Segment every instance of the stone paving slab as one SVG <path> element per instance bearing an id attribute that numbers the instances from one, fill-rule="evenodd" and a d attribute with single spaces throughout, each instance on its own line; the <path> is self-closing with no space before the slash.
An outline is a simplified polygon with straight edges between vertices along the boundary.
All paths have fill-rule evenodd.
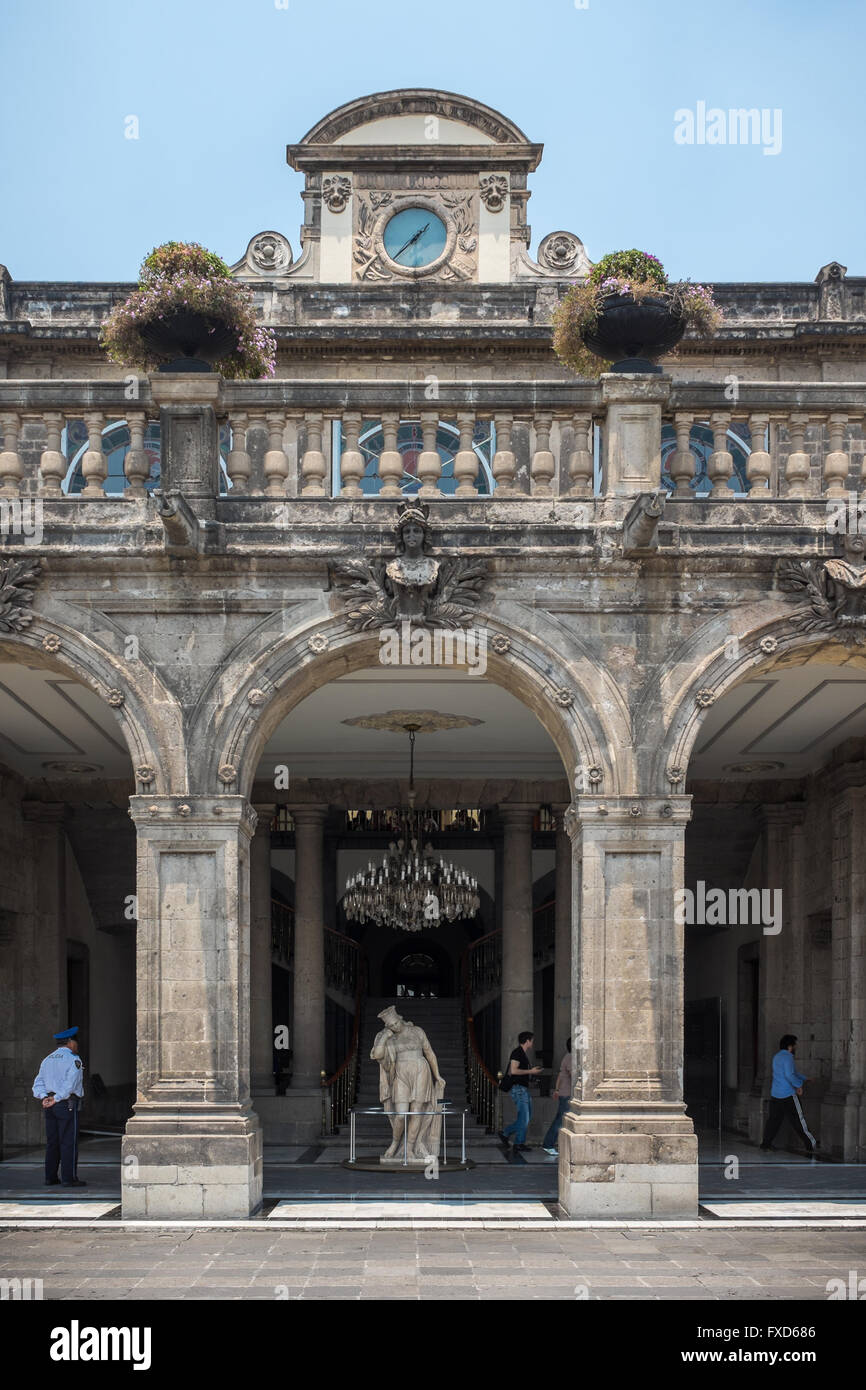
<path id="1" fill-rule="evenodd" d="M 707 1223 L 696 1255 L 693 1231 L 655 1230 L 649 1243 L 642 1232 L 565 1228 L 553 1222 L 527 1231 L 452 1230 L 435 1232 L 390 1230 L 309 1232 L 261 1225 L 252 1235 L 234 1231 L 151 1227 L 145 1232 L 109 1227 L 81 1230 L 0 1229 L 0 1277 L 42 1277 L 45 1300 L 218 1300 L 282 1298 L 309 1300 L 573 1300 L 580 1298 L 624 1300 L 827 1300 L 830 1278 L 848 1280 L 850 1270 L 866 1271 L 866 1231 L 744 1227 L 733 1240 L 729 1230 Z M 635 1251 L 652 1245 L 652 1264 L 629 1265 Z"/>
<path id="2" fill-rule="evenodd" d="M 701 1204 L 702 1210 L 721 1217 L 745 1219 L 752 1218 L 815 1218 L 824 1216 L 840 1217 L 866 1218 L 866 1201 L 850 1202 L 829 1200 L 793 1201 L 780 1200 L 776 1202 L 749 1202 L 741 1201 L 719 1202 L 705 1202 Z"/>
<path id="3" fill-rule="evenodd" d="M 398 1199 L 391 1202 L 360 1200 L 353 1202 L 328 1201 L 320 1202 L 300 1202 L 280 1201 L 269 1214 L 268 1219 L 312 1220 L 365 1220 L 386 1221 L 391 1219 L 406 1220 L 422 1219 L 449 1221 L 454 1218 L 502 1219 L 552 1221 L 552 1212 L 541 1202 L 527 1203 L 511 1200 L 502 1203 L 442 1199 L 435 1201 L 415 1201 Z"/>
<path id="4" fill-rule="evenodd" d="M 82 1218 L 95 1220 L 112 1215 L 120 1215 L 120 1205 L 115 1201 L 101 1202 L 67 1198 L 60 1198 L 56 1201 L 0 1201 L 0 1221 L 16 1219 L 37 1220 L 45 1220 Z"/>

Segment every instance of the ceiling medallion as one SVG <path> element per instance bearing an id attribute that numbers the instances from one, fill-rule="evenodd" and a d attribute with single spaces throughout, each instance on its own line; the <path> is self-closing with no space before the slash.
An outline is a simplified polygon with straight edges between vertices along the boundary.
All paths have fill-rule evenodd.
<path id="1" fill-rule="evenodd" d="M 483 721 L 422 711 L 418 714 L 402 711 L 406 721 L 401 730 L 409 735 L 410 759 L 408 806 L 397 810 L 395 818 L 399 828 L 398 838 L 391 842 L 380 864 L 369 861 L 367 869 L 350 876 L 346 883 L 343 904 L 348 921 L 371 922 L 403 932 L 418 932 L 438 926 L 441 922 L 474 917 L 480 905 L 477 880 L 466 871 L 436 856 L 432 843 L 421 844 L 426 820 L 415 808 L 414 748 L 417 732 L 445 727 L 461 727 Z M 392 717 L 402 712 L 390 711 L 387 715 L 347 719 L 344 723 L 396 731 Z M 420 722 L 425 715 L 457 722 L 442 725 Z M 366 720 L 389 721 L 371 723 Z"/>
<path id="2" fill-rule="evenodd" d="M 427 733 L 476 726 L 482 724 L 483 720 L 469 716 L 444 713 L 432 710 L 404 710 L 398 709 L 380 713 L 353 717 L 345 719 L 341 722 L 350 726 L 404 734 L 411 725 L 418 732 Z"/>
<path id="3" fill-rule="evenodd" d="M 42 763 L 43 770 L 65 775 L 86 775 L 102 771 L 102 765 L 88 762 L 68 761 L 55 760 Z"/>

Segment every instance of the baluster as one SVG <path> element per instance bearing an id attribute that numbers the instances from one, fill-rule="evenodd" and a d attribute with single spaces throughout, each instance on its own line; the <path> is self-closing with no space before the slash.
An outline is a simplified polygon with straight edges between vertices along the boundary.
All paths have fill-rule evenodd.
<path id="1" fill-rule="evenodd" d="M 319 412 L 307 412 L 305 416 L 306 436 L 306 447 L 302 460 L 302 496 L 310 496 L 323 497 L 327 495 L 324 483 L 326 472 L 326 462 L 322 447 L 324 420 L 323 414 Z"/>
<path id="2" fill-rule="evenodd" d="M 844 447 L 844 439 L 848 418 L 846 414 L 835 413 L 830 415 L 829 420 L 830 451 L 824 459 L 823 473 L 826 495 L 833 498 L 844 497 L 846 493 L 845 485 L 850 469 L 850 458 Z"/>
<path id="3" fill-rule="evenodd" d="M 397 411 L 382 412 L 383 449 L 378 460 L 378 474 L 382 484 L 378 495 L 382 498 L 399 498 L 402 494 L 401 484 L 403 475 L 403 466 L 402 457 L 397 448 L 399 424 L 399 415 Z"/>
<path id="4" fill-rule="evenodd" d="M 727 498 L 731 495 L 727 485 L 733 471 L 733 458 L 727 446 L 727 433 L 730 425 L 731 417 L 730 412 L 713 412 L 710 417 L 710 424 L 713 434 L 714 448 L 708 462 L 708 475 L 712 483 L 712 491 L 710 495 L 715 498 Z"/>
<path id="5" fill-rule="evenodd" d="M 752 413 L 749 417 L 749 425 L 751 440 L 751 452 L 747 462 L 747 476 L 751 485 L 748 496 L 751 501 L 767 500 L 770 496 L 770 482 L 772 471 L 772 460 L 764 445 L 769 419 L 768 415 Z"/>
<path id="6" fill-rule="evenodd" d="M 591 413 L 575 413 L 572 420 L 574 434 L 573 447 L 568 459 L 569 487 L 566 495 L 570 497 L 583 498 L 591 497 L 593 493 L 593 422 Z"/>
<path id="7" fill-rule="evenodd" d="M 530 470 L 532 495 L 547 497 L 553 495 L 552 481 L 555 471 L 555 460 L 550 448 L 550 437 L 553 420 L 551 412 L 535 415 L 535 450 L 532 456 Z"/>
<path id="8" fill-rule="evenodd" d="M 456 418 L 459 434 L 459 448 L 454 460 L 454 476 L 459 481 L 454 496 L 461 497 L 474 497 L 478 496 L 477 483 L 479 460 L 473 447 L 473 442 L 475 427 L 475 414 L 470 412 L 459 412 Z"/>
<path id="9" fill-rule="evenodd" d="M 284 412 L 280 411 L 266 412 L 265 418 L 268 435 L 268 446 L 264 456 L 263 465 L 265 484 L 265 495 L 278 498 L 285 498 L 287 491 L 287 482 L 289 474 L 289 462 L 284 446 L 286 419 Z"/>
<path id="10" fill-rule="evenodd" d="M 417 472 L 422 485 L 417 496 L 423 498 L 439 498 L 438 482 L 441 476 L 441 459 L 437 447 L 437 437 L 439 421 L 438 412 L 422 411 L 420 415 L 423 446 L 418 462 Z"/>
<path id="11" fill-rule="evenodd" d="M 799 413 L 790 415 L 789 424 L 789 432 L 792 447 L 787 459 L 785 475 L 789 497 L 803 499 L 807 497 L 810 474 L 811 457 L 805 450 L 805 435 L 809 420 L 809 415 Z"/>
<path id="12" fill-rule="evenodd" d="M 669 471 L 672 480 L 675 484 L 674 498 L 683 499 L 693 498 L 694 494 L 690 484 L 695 472 L 695 459 L 690 446 L 691 430 L 694 418 L 692 413 L 676 412 L 674 416 L 674 424 L 677 446 L 670 460 Z"/>
<path id="13" fill-rule="evenodd" d="M 104 498 L 104 484 L 107 474 L 107 461 L 103 451 L 102 434 L 104 415 L 100 412 L 91 412 L 84 415 L 84 422 L 88 432 L 88 447 L 82 458 L 81 469 L 86 484 L 81 494 L 82 498 Z"/>
<path id="14" fill-rule="evenodd" d="M 518 496 L 518 490 L 515 485 L 516 461 L 512 447 L 513 413 L 498 413 L 494 416 L 497 449 L 494 455 L 492 467 L 493 475 L 496 482 L 496 493 L 500 496 Z"/>
<path id="15" fill-rule="evenodd" d="M 363 494 L 360 482 L 365 472 L 365 459 L 359 448 L 359 438 L 363 419 L 359 412 L 347 412 L 343 417 L 343 426 L 346 442 L 340 458 L 341 495 L 345 497 L 360 498 Z"/>
<path id="16" fill-rule="evenodd" d="M 139 499 L 146 496 L 144 484 L 149 474 L 149 463 L 144 447 L 144 436 L 147 424 L 145 412 L 130 412 L 126 418 L 130 434 L 130 444 L 124 459 L 124 472 L 129 484 L 126 495 L 131 500 Z"/>
<path id="17" fill-rule="evenodd" d="M 231 446 L 226 465 L 229 478 L 232 484 L 233 495 L 247 494 L 251 470 L 251 462 L 247 447 L 247 435 L 249 427 L 249 418 L 246 412 L 239 412 L 230 416 Z"/>
<path id="18" fill-rule="evenodd" d="M 0 497 L 17 498 L 20 494 L 23 477 L 23 470 L 18 448 L 21 425 L 20 418 L 17 412 L 4 412 L 0 417 L 0 428 L 3 434 L 3 450 L 0 454 Z"/>
<path id="19" fill-rule="evenodd" d="M 62 496 L 62 483 L 67 470 L 67 463 L 61 451 L 61 442 L 64 425 L 64 416 L 59 412 L 48 412 L 43 417 L 45 436 L 45 447 L 42 452 L 39 465 L 40 483 L 40 495 L 49 498 Z"/>

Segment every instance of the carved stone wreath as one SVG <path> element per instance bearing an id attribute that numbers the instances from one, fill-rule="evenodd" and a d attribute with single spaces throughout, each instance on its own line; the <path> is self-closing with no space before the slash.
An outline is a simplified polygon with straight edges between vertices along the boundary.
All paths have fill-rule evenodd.
<path id="1" fill-rule="evenodd" d="M 42 561 L 38 558 L 25 560 L 0 560 L 0 632 L 25 632 L 32 622 L 34 615 L 28 610 L 34 596 L 33 588 L 41 573 Z"/>
<path id="2" fill-rule="evenodd" d="M 540 243 L 537 256 L 538 264 L 548 271 L 564 273 L 587 273 L 591 267 L 582 242 L 576 235 L 561 230 L 548 234 Z"/>
<path id="3" fill-rule="evenodd" d="M 492 213 L 502 212 L 509 190 L 508 178 L 501 174 L 491 174 L 480 177 L 480 197 L 486 209 Z"/>
<path id="4" fill-rule="evenodd" d="M 266 232 L 256 237 L 251 244 L 248 257 L 255 270 L 263 274 L 280 274 L 289 269 L 293 259 L 291 248 L 286 238 L 277 233 Z"/>

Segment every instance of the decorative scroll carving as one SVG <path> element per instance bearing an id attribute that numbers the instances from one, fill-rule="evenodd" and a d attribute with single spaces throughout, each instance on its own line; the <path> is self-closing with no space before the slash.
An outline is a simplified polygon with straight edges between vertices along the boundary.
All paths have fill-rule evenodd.
<path id="1" fill-rule="evenodd" d="M 853 535 L 845 538 L 846 559 L 781 561 L 778 572 L 779 587 L 782 591 L 805 600 L 799 604 L 788 621 L 802 632 L 824 631 L 836 637 L 847 646 L 866 646 L 866 566 L 863 562 L 864 537 Z"/>
<path id="2" fill-rule="evenodd" d="M 562 230 L 548 234 L 541 242 L 538 251 L 538 264 L 545 270 L 562 274 L 587 274 L 591 268 L 591 263 L 586 254 L 582 241 L 574 234 Z"/>
<path id="3" fill-rule="evenodd" d="M 245 272 L 265 276 L 279 276 L 288 272 L 293 262 L 293 254 L 289 241 L 280 233 L 272 231 L 264 231 L 251 239 L 243 258 L 238 264 L 232 267 L 233 271 Z"/>
<path id="4" fill-rule="evenodd" d="M 0 560 L 0 632 L 23 632 L 31 625 L 34 616 L 28 609 L 34 598 L 33 587 L 41 574 L 42 562 L 39 558 L 22 560 Z"/>
<path id="5" fill-rule="evenodd" d="M 391 559 L 370 563 L 365 560 L 351 560 L 334 567 L 332 578 L 335 595 L 349 625 L 355 631 L 369 630 L 407 621 L 420 626 L 454 628 L 469 625 L 487 577 L 488 566 L 485 562 L 461 558 L 437 559 L 426 553 L 430 544 L 429 507 L 412 502 L 402 505 L 397 520 L 397 554 Z"/>

